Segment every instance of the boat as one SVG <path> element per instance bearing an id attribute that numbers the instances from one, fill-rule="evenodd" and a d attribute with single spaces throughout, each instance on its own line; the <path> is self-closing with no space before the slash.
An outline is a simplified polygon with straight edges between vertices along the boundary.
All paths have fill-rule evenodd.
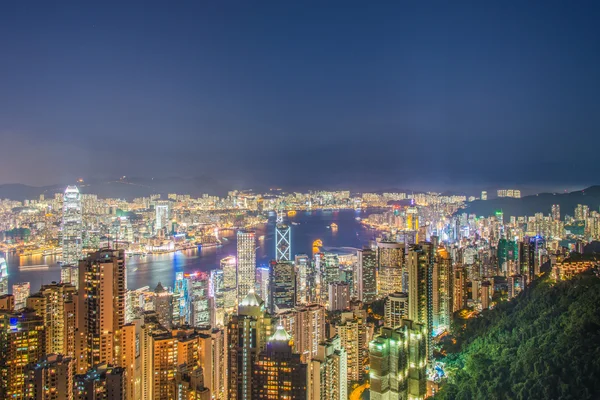
<path id="1" fill-rule="evenodd" d="M 292 225 L 298 225 L 301 223 L 295 222 L 291 222 Z"/>
<path id="2" fill-rule="evenodd" d="M 335 223 L 333 223 L 330 225 L 331 229 L 336 230 L 338 227 L 339 226 Z"/>
<path id="3" fill-rule="evenodd" d="M 19 269 L 29 269 L 33 270 L 42 269 L 48 269 L 49 267 L 48 265 L 44 264 L 39 264 L 37 265 L 31 265 L 19 266 Z"/>
<path id="4" fill-rule="evenodd" d="M 259 238 L 259 240 L 264 240 L 265 238 L 265 236 L 264 235 L 260 235 Z"/>
<path id="5" fill-rule="evenodd" d="M 361 218 L 359 217 L 355 217 L 355 220 L 360 222 L 361 220 Z"/>

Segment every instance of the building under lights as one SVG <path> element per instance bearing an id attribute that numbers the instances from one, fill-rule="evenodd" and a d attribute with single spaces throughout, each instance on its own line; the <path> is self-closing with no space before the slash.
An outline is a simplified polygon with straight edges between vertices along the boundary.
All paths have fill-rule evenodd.
<path id="1" fill-rule="evenodd" d="M 317 355 L 310 361 L 309 369 L 308 400 L 319 400 L 323 399 L 334 400 L 348 400 L 348 377 L 347 354 L 346 349 L 342 346 L 340 337 L 336 335 L 332 338 L 320 343 L 319 344 Z"/>
<path id="2" fill-rule="evenodd" d="M 432 357 L 432 345 L 431 334 L 433 331 L 433 280 L 434 258 L 434 251 L 433 244 L 428 242 L 421 242 L 420 244 L 412 246 L 409 250 L 407 259 L 409 283 L 408 319 L 424 326 L 427 330 L 427 353 L 428 357 Z"/>
<path id="3" fill-rule="evenodd" d="M 296 281 L 294 264 L 290 261 L 271 261 L 269 271 L 269 311 L 273 314 L 280 311 L 291 309 L 294 307 L 296 299 Z"/>
<path id="4" fill-rule="evenodd" d="M 13 284 L 12 294 L 14 295 L 15 303 L 15 310 L 20 310 L 26 306 L 26 300 L 30 295 L 30 282 L 22 282 L 20 283 Z"/>
<path id="5" fill-rule="evenodd" d="M 155 204 L 155 235 L 165 228 L 168 228 L 169 220 L 169 201 L 160 201 Z"/>
<path id="6" fill-rule="evenodd" d="M 256 243 L 255 232 L 250 230 L 239 230 L 237 233 L 237 298 L 239 304 L 244 299 L 249 292 L 255 288 L 256 262 Z"/>
<path id="7" fill-rule="evenodd" d="M 61 229 L 62 231 L 62 259 L 64 264 L 69 265 L 76 265 L 82 256 L 82 235 L 83 229 L 81 195 L 77 186 L 68 186 L 65 191 L 63 198 L 63 212 Z"/>
<path id="8" fill-rule="evenodd" d="M 357 276 L 357 289 L 358 299 L 364 303 L 370 303 L 376 300 L 378 294 L 377 287 L 377 252 L 370 249 L 362 249 L 357 252 L 358 257 Z"/>
<path id="9" fill-rule="evenodd" d="M 275 261 L 292 261 L 291 252 L 291 227 L 288 225 L 281 222 L 276 224 L 275 233 Z"/>
<path id="10" fill-rule="evenodd" d="M 4 258 L 0 257 L 0 296 L 7 295 L 9 286 L 8 285 L 8 272 L 7 263 L 5 259 Z"/>

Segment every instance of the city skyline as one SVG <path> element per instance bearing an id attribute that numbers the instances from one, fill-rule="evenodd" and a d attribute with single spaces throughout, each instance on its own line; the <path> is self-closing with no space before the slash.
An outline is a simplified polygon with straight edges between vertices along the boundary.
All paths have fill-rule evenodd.
<path id="1" fill-rule="evenodd" d="M 532 2 L 520 4 L 443 3 L 428 5 L 397 3 L 369 5 L 358 3 L 260 3 L 181 4 L 174 8 L 152 3 L 140 8 L 132 4 L 104 5 L 73 4 L 28 6 L 18 2 L 0 5 L 0 39 L 5 61 L 0 67 L 0 138 L 12 148 L 0 160 L 0 183 L 50 184 L 120 176 L 163 177 L 200 174 L 222 181 L 229 187 L 332 185 L 340 182 L 413 187 L 426 181 L 432 186 L 507 184 L 559 186 L 586 185 L 598 183 L 592 143 L 600 125 L 596 113 L 600 83 L 596 72 L 599 6 L 594 1 L 571 4 Z M 107 143 L 119 151 L 105 153 L 102 169 L 94 161 L 94 150 Z M 565 145 L 580 145 L 575 152 L 564 152 Z"/>

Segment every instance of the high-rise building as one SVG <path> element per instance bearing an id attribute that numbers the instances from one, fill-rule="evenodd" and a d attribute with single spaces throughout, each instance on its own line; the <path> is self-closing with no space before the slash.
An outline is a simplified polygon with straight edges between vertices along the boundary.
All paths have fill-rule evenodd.
<path id="1" fill-rule="evenodd" d="M 403 243 L 391 242 L 377 242 L 377 253 L 379 277 L 379 296 L 384 297 L 392 293 L 403 291 L 403 283 L 405 268 L 405 246 Z"/>
<path id="2" fill-rule="evenodd" d="M 233 315 L 227 325 L 227 341 L 228 355 L 227 359 L 228 383 L 228 391 L 227 398 L 234 400 L 252 400 L 252 387 L 253 367 L 259 353 L 264 349 L 265 345 L 273 330 L 273 323 L 271 317 L 266 311 L 264 301 L 255 294 L 253 289 L 250 289 L 245 298 L 239 303 L 237 315 Z"/>
<path id="3" fill-rule="evenodd" d="M 341 344 L 345 349 L 347 354 L 348 380 L 357 382 L 361 380 L 364 374 L 364 370 L 363 366 L 365 360 L 368 355 L 367 338 L 366 313 L 363 311 L 354 310 L 349 312 L 343 312 L 341 316 L 341 323 L 335 326 L 335 330 L 341 340 Z"/>
<path id="4" fill-rule="evenodd" d="M 534 280 L 540 273 L 540 268 L 543 263 L 542 256 L 545 244 L 544 239 L 538 236 L 533 237 L 525 237 L 522 242 L 519 243 L 519 255 L 520 259 L 519 265 L 521 274 L 526 276 L 528 284 Z"/>
<path id="5" fill-rule="evenodd" d="M 433 328 L 434 332 L 449 330 L 452 319 L 453 310 L 454 282 L 452 268 L 452 260 L 447 250 L 443 248 L 438 248 L 435 256 L 433 269 L 432 286 L 433 298 L 432 296 Z"/>
<path id="6" fill-rule="evenodd" d="M 165 228 L 168 228 L 169 222 L 169 201 L 158 201 L 155 205 L 155 235 Z"/>
<path id="7" fill-rule="evenodd" d="M 74 378 L 73 374 L 74 368 L 74 362 L 71 358 L 58 354 L 51 354 L 46 358 L 35 364 L 29 373 L 29 379 L 33 387 L 34 397 L 31 399 L 42 400 L 72 400 L 73 396 Z"/>
<path id="8" fill-rule="evenodd" d="M 348 283 L 342 282 L 334 282 L 329 284 L 328 309 L 330 311 L 339 311 L 348 309 L 350 306 L 350 287 Z"/>
<path id="9" fill-rule="evenodd" d="M 62 233 L 62 255 L 63 263 L 69 265 L 76 265 L 82 256 L 82 235 L 83 229 L 81 196 L 79 190 L 76 186 L 68 186 L 65 191 L 63 198 L 63 212 L 61 229 Z"/>
<path id="10" fill-rule="evenodd" d="M 257 289 L 256 294 L 264 300 L 267 307 L 270 311 L 271 303 L 271 287 L 270 283 L 271 275 L 271 270 L 272 266 L 270 264 L 266 266 L 261 265 L 261 266 L 256 268 L 256 280 L 255 284 Z"/>
<path id="11" fill-rule="evenodd" d="M 231 315 L 235 310 L 237 299 L 237 283 L 236 274 L 237 276 L 236 267 L 237 263 L 234 255 L 221 259 L 220 263 L 221 269 L 223 272 L 223 282 L 222 293 L 224 310 L 227 315 Z"/>
<path id="12" fill-rule="evenodd" d="M 110 366 L 104 363 L 96 366 L 88 371 L 84 374 L 79 374 L 74 376 L 74 389 L 73 393 L 75 399 L 96 400 L 96 399 L 125 400 L 125 371 L 123 368 Z"/>
<path id="13" fill-rule="evenodd" d="M 432 342 L 431 337 L 433 330 L 433 280 L 434 258 L 434 249 L 432 243 L 426 242 L 422 242 L 417 245 L 411 246 L 408 253 L 407 263 L 408 265 L 409 287 L 408 291 L 409 297 L 409 306 L 408 319 L 416 323 L 421 324 L 427 329 L 428 349 L 427 355 L 431 358 L 432 352 Z"/>
<path id="14" fill-rule="evenodd" d="M 249 292 L 255 288 L 256 260 L 256 247 L 255 232 L 246 230 L 238 230 L 237 235 L 237 293 L 238 305 L 244 299 Z"/>
<path id="15" fill-rule="evenodd" d="M 200 364 L 202 368 L 204 376 L 204 384 L 210 391 L 213 400 L 227 400 L 226 387 L 226 352 L 225 333 L 223 329 L 210 328 L 203 331 L 200 335 Z"/>
<path id="16" fill-rule="evenodd" d="M 290 333 L 294 340 L 294 351 L 300 354 L 302 362 L 307 362 L 317 355 L 318 346 L 325 338 L 325 308 L 317 303 L 312 305 L 300 306 L 288 311 L 277 314 L 276 318 L 286 331 Z"/>
<path id="17" fill-rule="evenodd" d="M 489 308 L 491 297 L 490 289 L 492 284 L 488 281 L 484 281 L 481 285 L 481 305 L 484 310 Z"/>
<path id="18" fill-rule="evenodd" d="M 482 191 L 481 194 L 481 200 L 485 200 L 483 201 L 487 200 L 487 191 Z"/>
<path id="19" fill-rule="evenodd" d="M 453 312 L 456 312 L 467 307 L 466 271 L 464 266 L 454 266 L 453 277 L 454 281 L 453 290 L 454 293 L 453 298 Z"/>
<path id="20" fill-rule="evenodd" d="M 340 263 L 338 254 L 326 252 L 327 253 L 323 253 L 320 261 L 321 273 L 321 281 L 320 279 L 322 294 L 322 299 L 327 302 L 328 294 L 328 287 L 329 283 L 336 282 L 340 281 Z"/>
<path id="21" fill-rule="evenodd" d="M 385 326 L 389 327 L 394 328 L 400 325 L 402 320 L 407 318 L 408 314 L 408 294 L 400 292 L 390 294 L 385 300 L 384 307 L 384 320 Z"/>
<path id="22" fill-rule="evenodd" d="M 164 327 L 168 329 L 172 328 L 173 312 L 173 295 L 159 282 L 154 291 L 153 301 L 154 309 L 158 317 L 159 323 Z"/>
<path id="23" fill-rule="evenodd" d="M 377 252 L 370 249 L 357 250 L 358 261 L 357 270 L 357 298 L 364 303 L 370 303 L 377 299 Z"/>
<path id="24" fill-rule="evenodd" d="M 425 326 L 409 320 L 403 320 L 397 328 L 385 327 L 381 328 L 380 334 L 371 341 L 369 345 L 370 371 L 370 398 L 374 400 L 384 400 L 425 399 L 427 390 L 427 378 L 426 374 L 427 356 L 426 350 L 428 333 Z"/>
<path id="25" fill-rule="evenodd" d="M 553 204 L 551 210 L 551 216 L 554 221 L 560 221 L 560 205 L 558 204 Z"/>
<path id="26" fill-rule="evenodd" d="M 17 313 L 5 312 L 0 312 L 0 398 L 7 399 L 27 400 L 34 397 L 33 386 L 28 381 L 29 367 L 43 358 L 45 354 L 44 333 L 44 321 L 30 310 L 26 310 Z"/>
<path id="27" fill-rule="evenodd" d="M 275 233 L 275 261 L 291 261 L 291 227 L 281 222 L 276 224 Z"/>
<path id="28" fill-rule="evenodd" d="M 9 286 L 8 285 L 8 271 L 7 264 L 6 260 L 2 257 L 0 257 L 0 296 L 7 295 L 8 293 Z"/>
<path id="29" fill-rule="evenodd" d="M 87 258 L 79 261 L 79 291 L 77 309 L 78 316 L 76 340 L 76 348 L 77 370 L 79 374 L 84 373 L 91 367 L 104 363 L 118 366 L 120 343 L 120 332 L 125 322 L 126 275 L 125 256 L 124 250 L 103 249 L 94 253 L 90 253 Z"/>
<path id="30" fill-rule="evenodd" d="M 306 304 L 310 302 L 309 297 L 309 282 L 310 258 L 306 255 L 296 255 L 294 260 L 296 275 L 296 293 L 297 297 L 296 302 L 299 304 Z"/>
<path id="31" fill-rule="evenodd" d="M 78 275 L 79 269 L 78 265 L 71 265 L 65 264 L 61 266 L 61 283 L 70 284 L 78 288 L 79 280 Z"/>
<path id="32" fill-rule="evenodd" d="M 15 310 L 20 310 L 26 306 L 26 300 L 28 296 L 29 298 L 30 292 L 30 282 L 22 282 L 20 283 L 13 284 L 12 290 L 15 300 Z"/>
<path id="33" fill-rule="evenodd" d="M 340 337 L 336 335 L 332 338 L 319 343 L 317 355 L 310 361 L 309 370 L 308 400 L 319 400 L 323 399 L 332 400 L 348 400 L 348 385 L 347 354 L 345 348 L 342 346 Z"/>
<path id="34" fill-rule="evenodd" d="M 254 364 L 252 379 L 253 379 L 252 390 L 253 394 L 252 398 L 257 400 L 302 399 L 307 399 L 307 364 L 301 363 L 300 354 L 294 353 L 292 348 L 293 342 L 291 336 L 286 332 L 282 326 L 279 326 L 268 340 L 266 347 L 258 356 Z"/>
<path id="35" fill-rule="evenodd" d="M 526 285 L 526 277 L 522 275 L 514 275 L 508 277 L 508 298 L 511 299 L 515 297 L 522 291 L 523 291 Z"/>
<path id="36" fill-rule="evenodd" d="M 296 281 L 294 264 L 290 261 L 271 261 L 269 270 L 270 276 L 269 275 L 270 298 L 269 309 L 272 314 L 284 310 L 290 309 L 294 307 L 296 298 Z"/>
<path id="37" fill-rule="evenodd" d="M 26 308 L 33 310 L 38 317 L 42 318 L 45 329 L 43 334 L 46 354 L 61 354 L 74 359 L 75 355 L 76 315 L 76 309 L 75 304 L 77 297 L 77 290 L 72 284 L 59 284 L 53 283 L 41 287 L 39 292 L 28 297 L 26 301 Z"/>
<path id="38" fill-rule="evenodd" d="M 198 272 L 196 273 L 183 275 L 188 278 L 188 289 L 189 293 L 188 298 L 189 324 L 194 327 L 203 327 L 210 326 L 211 316 L 210 298 L 209 294 L 210 290 L 210 275 L 203 272 Z"/>

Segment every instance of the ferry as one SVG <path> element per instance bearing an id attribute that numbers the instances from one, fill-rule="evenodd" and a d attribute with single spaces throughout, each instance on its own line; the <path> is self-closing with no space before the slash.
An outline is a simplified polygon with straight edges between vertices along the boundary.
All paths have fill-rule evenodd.
<path id="1" fill-rule="evenodd" d="M 259 241 L 260 239 L 261 241 L 265 239 L 265 236 L 264 235 L 260 235 L 259 237 Z"/>
<path id="2" fill-rule="evenodd" d="M 331 229 L 336 230 L 338 227 L 339 226 L 335 223 L 333 223 L 330 225 Z"/>
<path id="3" fill-rule="evenodd" d="M 296 225 L 294 226 L 301 224 L 297 222 L 291 222 L 292 225 Z"/>
<path id="4" fill-rule="evenodd" d="M 24 269 L 33 270 L 44 269 L 48 269 L 49 267 L 48 265 L 44 264 L 41 264 L 37 265 L 31 265 L 19 266 L 19 269 L 23 270 Z"/>

